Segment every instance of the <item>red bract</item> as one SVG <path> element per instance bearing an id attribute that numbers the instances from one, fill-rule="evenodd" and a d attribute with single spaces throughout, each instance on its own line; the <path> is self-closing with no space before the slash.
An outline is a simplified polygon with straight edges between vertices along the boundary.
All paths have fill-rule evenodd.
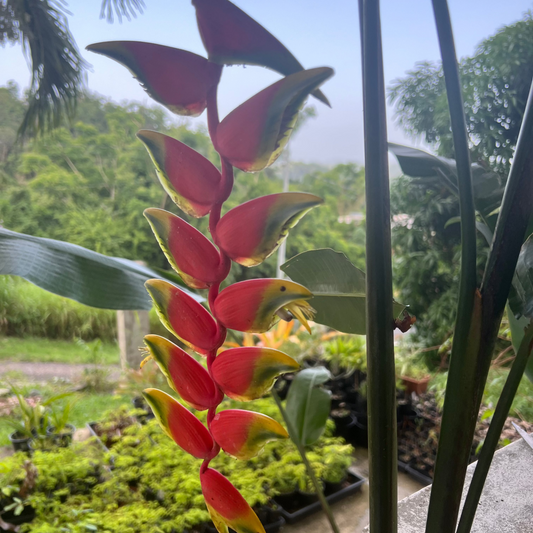
<path id="1" fill-rule="evenodd" d="M 256 279 L 236 283 L 223 290 L 215 300 L 214 313 L 217 319 L 227 328 L 245 332 L 255 332 L 259 333 L 267 331 L 280 318 L 275 314 L 283 309 L 295 316 L 308 328 L 306 319 L 311 317 L 313 311 L 311 307 L 305 300 L 312 298 L 312 293 L 301 285 L 287 280 L 273 279 Z"/>
<path id="2" fill-rule="evenodd" d="M 199 353 L 204 355 L 217 348 L 218 332 L 216 322 L 206 309 L 189 295 L 170 283 L 162 280 L 154 279 L 146 281 L 145 285 L 153 300 L 156 311 L 161 321 L 167 329 L 187 345 Z"/>
<path id="3" fill-rule="evenodd" d="M 157 389 L 145 389 L 144 395 L 165 433 L 190 454 L 203 460 L 200 472 L 202 489 L 210 515 L 219 533 L 228 533 L 228 527 L 239 533 L 265 533 L 257 516 L 232 484 L 218 472 L 209 468 L 209 462 L 222 449 L 241 460 L 256 456 L 268 440 L 287 437 L 287 432 L 278 422 L 261 414 L 235 409 L 215 413 L 225 394 L 237 400 L 249 401 L 267 394 L 278 375 L 299 369 L 298 363 L 282 352 L 267 348 L 238 348 L 216 353 L 226 338 L 226 328 L 247 332 L 265 332 L 278 320 L 296 318 L 310 331 L 308 321 L 315 313 L 308 301 L 313 295 L 305 287 L 287 280 L 257 279 L 233 284 L 220 292 L 220 285 L 229 273 L 232 260 L 244 266 L 255 266 L 271 255 L 303 215 L 321 202 L 320 198 L 306 193 L 281 193 L 251 200 L 221 216 L 223 205 L 233 187 L 233 167 L 252 172 L 264 169 L 275 161 L 286 144 L 295 124 L 298 112 L 310 93 L 330 105 L 318 87 L 334 73 L 329 67 L 305 70 L 289 51 L 266 30 L 228 0 L 193 0 L 202 38 L 209 55 L 209 60 L 186 51 L 148 43 L 134 42 L 110 42 L 91 45 L 88 50 L 110 57 L 129 68 L 152 97 L 176 113 L 196 116 L 207 108 L 209 135 L 220 156 L 220 172 L 208 159 L 176 139 L 153 131 L 140 130 L 138 136 L 148 151 L 162 186 L 177 206 L 188 215 L 199 218 L 209 214 L 209 228 L 214 244 L 183 219 L 162 209 L 146 209 L 145 214 L 167 259 L 190 288 L 208 290 L 207 300 L 213 316 L 192 296 L 169 282 L 158 279 L 148 280 L 145 284 L 158 315 L 165 327 L 186 345 L 206 357 L 207 370 L 184 350 L 162 337 L 150 334 L 144 338 L 150 354 L 182 401 L 197 410 L 207 410 L 207 428 L 189 411 L 174 398 Z M 243 64 L 267 66 L 287 76 L 257 94 L 228 114 L 221 123 L 218 118 L 217 91 L 223 64 Z"/>
<path id="4" fill-rule="evenodd" d="M 164 432 L 175 441 L 178 446 L 193 456 L 200 459 L 211 459 L 217 452 L 214 440 L 205 426 L 189 411 L 176 400 L 164 392 L 156 389 L 147 389 L 143 391 L 144 397 L 152 409 Z"/>
<path id="5" fill-rule="evenodd" d="M 219 191 L 221 178 L 220 173 L 212 163 L 193 149 L 171 137 L 149 130 L 140 130 L 137 135 L 145 145 L 154 163 L 160 181 L 166 191 L 179 208 L 193 217 L 202 217 L 209 213 L 214 204 L 218 202 L 220 195 Z"/>
<path id="6" fill-rule="evenodd" d="M 225 273 L 220 271 L 220 256 L 213 244 L 199 231 L 179 217 L 161 209 L 152 208 L 144 210 L 144 214 L 149 222 L 158 241 L 170 264 L 180 275 L 189 287 L 200 289 L 207 288 L 216 281 L 220 281 Z"/>
<path id="7" fill-rule="evenodd" d="M 245 266 L 251 267 L 259 264 L 272 254 L 286 237 L 290 228 L 294 227 L 303 216 L 312 208 L 322 203 L 322 198 L 306 193 L 280 193 L 254 199 L 238 206 L 227 213 L 220 221 L 216 228 L 217 241 L 223 252 L 234 261 Z"/>
<path id="8" fill-rule="evenodd" d="M 196 8 L 197 20 L 200 33 L 210 61 L 225 65 L 244 64 L 266 66 L 286 76 L 302 70 L 302 66 L 286 47 L 262 26 L 235 5 L 227 0 L 193 0 L 193 4 Z M 318 90 L 312 94 L 324 103 L 329 106 L 329 102 L 322 92 Z"/>
<path id="9" fill-rule="evenodd" d="M 280 351 L 271 348 L 251 347 L 243 347 L 226 350 L 218 355 L 212 366 L 212 373 L 214 379 L 226 395 L 234 399 L 242 401 L 249 401 L 259 398 L 268 392 L 272 387 L 276 378 L 280 375 L 289 372 L 293 372 L 299 369 L 299 365 L 294 359 Z"/>
<path id="10" fill-rule="evenodd" d="M 234 110 L 219 124 L 216 133 L 215 146 L 218 152 L 234 166 L 244 171 L 253 172 L 261 170 L 272 164 L 279 156 L 289 138 L 297 118 L 297 114 L 309 94 L 334 74 L 332 69 L 324 67 L 297 72 L 275 83 L 254 96 Z"/>
<path id="11" fill-rule="evenodd" d="M 213 436 L 218 445 L 228 454 L 242 460 L 248 460 L 257 455 L 268 441 L 287 438 L 289 433 L 277 422 L 266 415 L 250 411 L 233 409 L 220 412 L 214 417 L 210 429 Z"/>
<path id="12" fill-rule="evenodd" d="M 167 379 L 171 388 L 176 391 L 185 403 L 198 410 L 205 410 L 218 405 L 223 400 L 223 395 L 214 382 L 205 368 L 183 350 L 165 338 L 155 335 L 148 335 L 144 337 L 144 341 L 152 356 Z"/>
<path id="13" fill-rule="evenodd" d="M 265 533 L 264 529 L 256 514 L 251 508 L 233 485 L 221 474 L 217 471 L 209 468 L 200 474 L 202 490 L 211 518 L 219 533 L 228 533 L 228 526 L 238 533 Z"/>
<path id="14" fill-rule="evenodd" d="M 114 41 L 93 44 L 88 46 L 88 50 L 111 58 L 126 66 L 139 81 L 143 87 L 153 99 L 167 107 L 171 111 L 181 115 L 198 116 L 206 109 L 208 92 L 219 83 L 221 72 L 221 67 L 200 56 L 187 51 L 150 43 L 131 41 Z"/>

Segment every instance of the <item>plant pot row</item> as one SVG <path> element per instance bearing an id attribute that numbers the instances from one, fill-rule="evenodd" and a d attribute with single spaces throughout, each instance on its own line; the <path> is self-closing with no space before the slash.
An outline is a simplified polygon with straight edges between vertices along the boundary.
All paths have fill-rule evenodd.
<path id="1" fill-rule="evenodd" d="M 321 510 L 321 504 L 316 493 L 309 493 L 298 490 L 293 491 L 295 492 L 274 497 L 274 501 L 279 505 L 281 515 L 287 523 L 292 524 L 297 522 Z M 349 468 L 345 479 L 338 483 L 324 483 L 325 489 L 326 500 L 331 504 L 342 500 L 360 491 L 365 480 Z"/>
<path id="2" fill-rule="evenodd" d="M 20 451 L 30 453 L 35 449 L 39 449 L 45 451 L 54 447 L 68 447 L 72 442 L 73 436 L 76 430 L 75 426 L 71 424 L 66 424 L 62 431 L 56 432 L 54 427 L 48 427 L 46 431 L 46 435 L 39 435 L 34 432 L 32 437 L 21 435 L 17 432 L 11 433 L 9 439 L 13 447 L 15 452 Z"/>
<path id="3" fill-rule="evenodd" d="M 286 523 L 292 524 L 320 510 L 321 506 L 316 493 L 306 493 L 296 490 L 290 493 L 278 496 L 273 499 L 274 505 L 264 506 L 258 514 L 264 526 L 267 533 L 275 533 Z M 325 494 L 329 503 L 337 502 L 361 490 L 365 480 L 358 476 L 353 470 L 348 469 L 345 479 L 337 483 L 325 483 Z M 86 424 L 91 434 L 99 443 L 106 452 L 110 451 L 108 446 L 102 441 L 97 422 Z M 210 524 L 189 533 L 217 533 Z"/>

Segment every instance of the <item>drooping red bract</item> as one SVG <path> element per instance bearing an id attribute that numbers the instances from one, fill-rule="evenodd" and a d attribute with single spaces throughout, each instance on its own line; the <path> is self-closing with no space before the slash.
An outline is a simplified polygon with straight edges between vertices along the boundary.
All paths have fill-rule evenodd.
<path id="1" fill-rule="evenodd" d="M 211 459 L 216 453 L 217 449 L 214 441 L 211 435 L 205 426 L 189 411 L 176 400 L 164 392 L 157 389 L 150 388 L 143 391 L 143 395 L 153 411 L 164 432 L 175 441 L 178 446 L 193 456 L 199 459 Z"/>
<path id="2" fill-rule="evenodd" d="M 179 217 L 169 212 L 155 208 L 149 208 L 143 212 L 149 222 L 156 237 L 171 266 L 177 271 L 188 286 L 192 288 L 201 289 L 208 288 L 210 284 L 221 280 L 219 270 L 220 257 L 216 248 L 202 233 Z"/>
<path id="3" fill-rule="evenodd" d="M 259 171 L 269 166 L 276 160 L 287 143 L 297 118 L 298 113 L 306 98 L 312 91 L 333 75 L 333 69 L 325 67 L 297 72 L 286 77 L 258 93 L 227 115 L 217 127 L 215 145 L 220 154 L 234 166 L 246 172 Z"/>
<path id="4" fill-rule="evenodd" d="M 268 257 L 276 250 L 286 237 L 290 228 L 294 227 L 303 216 L 312 208 L 322 203 L 322 199 L 312 194 L 293 192 L 288 192 L 269 195 L 251 200 L 234 208 L 224 215 L 217 226 L 216 231 L 219 247 L 234 261 L 248 267 L 258 265 Z"/>
<path id="5" fill-rule="evenodd" d="M 224 476 L 214 469 L 209 468 L 200 473 L 202 490 L 210 516 L 219 533 L 227 533 L 227 527 L 231 528 L 238 533 L 265 533 L 264 527 L 255 513 L 237 490 Z"/>
<path id="6" fill-rule="evenodd" d="M 219 191 L 221 178 L 219 171 L 210 161 L 188 146 L 173 138 L 150 130 L 140 130 L 137 134 L 138 138 L 144 143 L 154 163 L 161 184 L 177 206 L 186 213 L 197 218 L 202 217 L 209 213 L 213 205 L 219 201 L 221 192 Z"/>
<path id="7" fill-rule="evenodd" d="M 244 332 L 265 332 L 277 321 L 276 312 L 281 309 L 286 307 L 290 310 L 291 306 L 310 306 L 304 301 L 312 297 L 312 293 L 306 288 L 296 283 L 286 280 L 265 278 L 244 281 L 233 284 L 223 290 L 216 299 L 214 305 L 214 313 L 216 317 L 226 328 Z"/>
<path id="8" fill-rule="evenodd" d="M 218 445 L 227 453 L 241 460 L 248 460 L 257 455 L 263 448 L 266 443 L 272 440 L 287 438 L 288 433 L 277 421 L 263 414 L 245 410 L 231 409 L 222 411 L 215 416 L 210 427 L 211 432 Z"/>
<path id="9" fill-rule="evenodd" d="M 219 354 L 212 365 L 212 373 L 214 379 L 226 395 L 236 400 L 243 401 L 249 401 L 259 398 L 268 392 L 272 387 L 276 378 L 280 375 L 289 372 L 293 372 L 299 369 L 299 365 L 294 359 L 280 351 L 271 348 L 255 347 L 240 347 L 226 350 Z"/>
<path id="10" fill-rule="evenodd" d="M 185 403 L 198 410 L 205 410 L 218 405 L 223 400 L 223 395 L 205 368 L 186 352 L 165 338 L 155 335 L 148 335 L 144 337 L 144 341 L 152 356 L 167 379 L 172 389 L 176 391 Z"/>
<path id="11" fill-rule="evenodd" d="M 153 301 L 158 316 L 167 329 L 187 345 L 199 353 L 204 355 L 217 347 L 217 325 L 210 313 L 199 303 L 190 296 L 171 283 L 157 279 L 147 280 L 145 285 Z"/>
<path id="12" fill-rule="evenodd" d="M 206 108 L 207 93 L 218 84 L 221 73 L 221 67 L 196 54 L 183 50 L 151 43 L 132 41 L 112 41 L 93 44 L 88 46 L 87 50 L 109 57 L 126 66 L 139 81 L 143 87 L 154 100 L 162 104 L 176 114 L 192 116 L 199 116 Z"/>
<path id="13" fill-rule="evenodd" d="M 229 65 L 238 64 L 245 64 L 265 66 L 285 75 L 289 75 L 302 70 L 302 66 L 286 47 L 267 30 L 248 15 L 228 0 L 192 0 L 195 5 L 199 30 L 210 60 L 216 63 Z M 328 101 L 321 91 L 317 90 L 312 94 L 328 106 Z"/>

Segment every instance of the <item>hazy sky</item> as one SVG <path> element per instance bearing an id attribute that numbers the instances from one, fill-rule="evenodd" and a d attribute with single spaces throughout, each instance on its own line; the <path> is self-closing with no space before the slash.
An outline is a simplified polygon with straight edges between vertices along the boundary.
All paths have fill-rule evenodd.
<path id="1" fill-rule="evenodd" d="M 291 144 L 292 160 L 330 164 L 353 161 L 363 163 L 362 91 L 357 0 L 235 0 L 236 4 L 273 33 L 297 58 L 305 67 L 332 66 L 337 74 L 322 87 L 332 104 L 332 110 L 314 100 L 318 115 L 298 135 Z M 99 19 L 100 0 L 71 0 L 68 7 L 72 14 L 69 18 L 70 28 L 85 58 L 93 66 L 87 76 L 89 89 L 116 101 L 135 100 L 148 105 L 152 103 L 128 71 L 113 61 L 85 51 L 87 44 L 109 40 L 140 40 L 168 45 L 205 55 L 196 26 L 194 9 L 189 0 L 145 0 L 146 12 L 133 21 L 111 24 Z M 385 76 L 387 84 L 411 70 L 417 61 L 440 59 L 430 0 L 381 0 Z M 449 0 L 458 56 L 472 55 L 477 44 L 502 26 L 516 21 L 533 6 L 533 0 Z M 221 117 L 259 90 L 279 79 L 279 74 L 257 67 L 231 67 L 224 70 L 219 96 Z M 0 48 L 0 87 L 13 78 L 22 88 L 29 84 L 29 71 L 20 46 Z M 393 110 L 389 108 L 389 140 L 397 142 L 411 143 L 394 124 Z M 205 121 L 204 116 L 192 121 Z"/>

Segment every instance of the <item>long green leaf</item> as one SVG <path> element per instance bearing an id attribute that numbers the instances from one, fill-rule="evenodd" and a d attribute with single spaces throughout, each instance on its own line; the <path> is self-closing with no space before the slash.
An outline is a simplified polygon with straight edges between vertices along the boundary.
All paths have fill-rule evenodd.
<path id="1" fill-rule="evenodd" d="M 457 166 L 455 160 L 433 155 L 422 150 L 393 143 L 388 143 L 389 149 L 396 157 L 404 174 L 414 178 L 422 178 L 429 184 L 440 188 L 443 182 L 457 195 Z M 471 165 L 472 183 L 476 210 L 482 215 L 485 220 L 496 214 L 502 200 L 505 182 L 500 175 L 492 171 L 485 169 L 475 162 Z"/>
<path id="2" fill-rule="evenodd" d="M 343 253 L 336 252 L 331 249 L 319 249 L 304 252 L 290 259 L 281 268 L 292 280 L 306 286 L 314 295 L 311 304 L 316 311 L 315 321 L 345 333 L 366 335 L 366 296 L 365 273 L 353 265 Z M 393 302 L 393 316 L 398 317 L 405 308 L 401 303 Z"/>
<path id="3" fill-rule="evenodd" d="M 523 245 L 517 262 L 515 274 L 513 280 L 514 291 L 510 294 L 509 304 L 514 314 L 524 316 L 528 318 L 533 318 L 533 236 L 530 236 Z"/>
<path id="4" fill-rule="evenodd" d="M 126 259 L 109 257 L 70 243 L 27 235 L 0 228 L 0 275 L 14 275 L 19 276 L 48 291 L 93 307 L 121 310 L 149 310 L 153 305 L 144 285 L 145 280 L 152 278 L 162 278 L 160 274 L 146 267 Z M 202 300 L 199 296 L 189 292 L 195 299 Z"/>
<path id="5" fill-rule="evenodd" d="M 305 446 L 312 444 L 322 435 L 330 412 L 330 392 L 319 386 L 332 377 L 325 367 L 316 367 L 303 370 L 296 375 L 289 390 L 286 406 L 286 414 L 295 432 L 291 437 L 298 444 Z"/>

